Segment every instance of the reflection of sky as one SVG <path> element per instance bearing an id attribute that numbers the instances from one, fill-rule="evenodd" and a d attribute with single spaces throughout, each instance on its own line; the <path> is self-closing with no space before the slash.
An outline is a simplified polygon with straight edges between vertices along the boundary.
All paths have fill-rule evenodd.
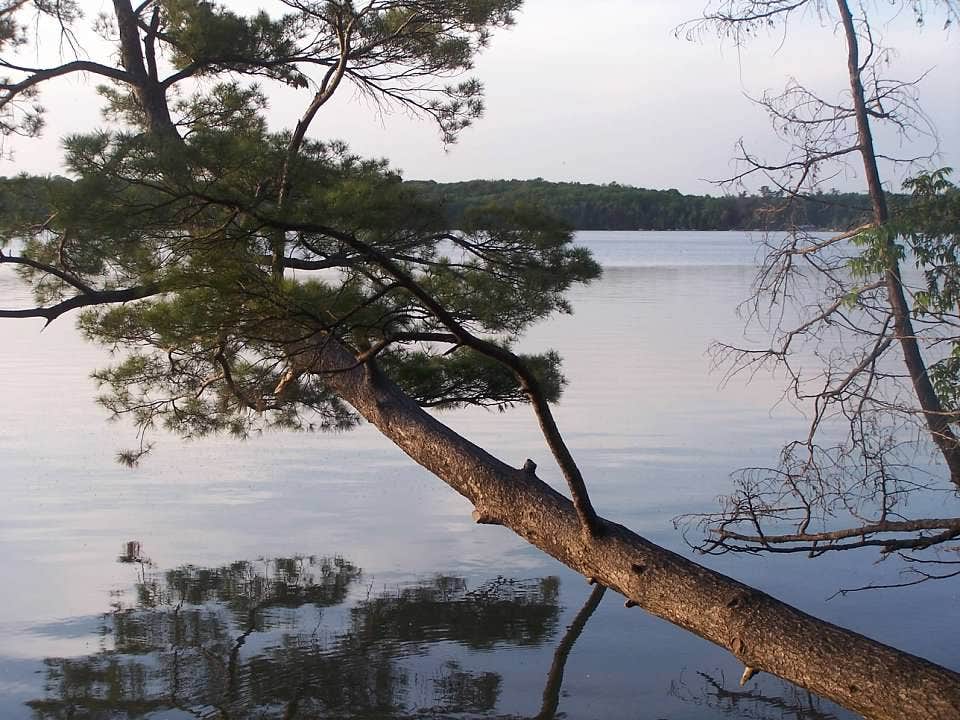
<path id="1" fill-rule="evenodd" d="M 114 452 L 136 441 L 127 423 L 106 423 L 88 372 L 106 361 L 106 353 L 81 341 L 65 318 L 40 333 L 40 322 L 0 323 L 0 391 L 6 402 L 0 423 L 1 503 L 6 513 L 0 527 L 0 583 L 4 588 L 0 695 L 21 696 L 9 684 L 37 682 L 23 666 L 8 659 L 83 652 L 97 637 L 66 631 L 109 609 L 109 591 L 129 586 L 132 568 L 114 563 L 122 542 L 136 538 L 158 566 L 217 565 L 241 558 L 340 553 L 364 570 L 364 582 L 377 587 L 443 571 L 472 577 L 561 575 L 564 606 L 573 612 L 587 594 L 583 581 L 505 530 L 472 524 L 469 504 L 404 457 L 368 426 L 344 435 L 271 434 L 241 443 L 223 437 L 185 443 L 159 435 L 156 449 L 137 470 L 126 470 L 113 461 Z M 802 417 L 788 405 L 776 405 L 778 385 L 768 377 L 720 386 L 720 376 L 710 374 L 705 349 L 710 340 L 740 338 L 742 326 L 733 309 L 750 287 L 752 247 L 738 234 L 715 235 L 727 262 L 719 263 L 704 234 L 645 234 L 650 257 L 683 257 L 674 265 L 639 266 L 625 236 L 583 237 L 603 260 L 621 252 L 628 259 L 611 263 L 602 279 L 572 294 L 575 314 L 536 326 L 522 344 L 525 351 L 553 347 L 562 352 L 570 385 L 556 413 L 603 513 L 685 553 L 670 520 L 677 513 L 713 509 L 713 498 L 729 488 L 728 473 L 745 464 L 773 460 L 780 444 L 802 428 Z M 806 559 L 710 558 L 708 564 L 769 590 L 811 612 L 944 663 L 957 664 L 952 632 L 940 632 L 949 612 L 915 613 L 917 603 L 933 608 L 955 607 L 955 593 L 946 583 L 900 592 L 864 594 L 823 602 L 839 587 L 895 578 L 895 566 L 872 565 L 873 555 Z M 627 620 L 615 598 L 607 598 L 571 661 L 567 703 L 616 713 L 625 697 L 661 698 L 682 668 L 724 668 L 729 678 L 740 674 L 727 654 L 634 609 Z M 533 457 L 548 480 L 558 481 L 527 408 L 502 413 L 474 410 L 445 413 L 440 417 L 513 465 Z M 528 657 L 493 654 L 480 661 L 505 673 L 504 699 L 532 703 L 525 682 L 548 667 L 550 649 L 541 649 L 533 670 Z M 0 284 L 4 306 L 12 302 L 9 275 Z M 50 630 L 63 618 L 75 618 L 59 634 Z"/>
<path id="2" fill-rule="evenodd" d="M 589 245 L 597 259 L 606 270 L 634 267 L 651 267 L 670 268 L 689 266 L 709 268 L 715 266 L 734 266 L 749 267 L 754 265 L 757 254 L 757 246 L 749 240 L 751 234 L 737 233 L 720 233 L 708 231 L 646 231 L 639 233 L 628 231 L 582 231 L 577 234 L 577 243 Z M 758 232 L 754 237 L 760 237 Z"/>

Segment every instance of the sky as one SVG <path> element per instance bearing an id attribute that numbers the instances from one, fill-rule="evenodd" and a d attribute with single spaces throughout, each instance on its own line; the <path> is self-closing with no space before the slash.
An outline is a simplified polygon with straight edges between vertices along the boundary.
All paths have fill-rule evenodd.
<path id="1" fill-rule="evenodd" d="M 693 42 L 675 34 L 678 25 L 702 14 L 706 0 L 526 0 L 514 28 L 498 32 L 477 60 L 475 71 L 486 87 L 486 113 L 452 145 L 445 148 L 434 125 L 401 112 L 382 114 L 347 87 L 315 119 L 310 135 L 322 139 L 341 138 L 363 156 L 385 157 L 408 178 L 444 181 L 509 178 L 622 184 L 702 194 L 723 192 L 714 182 L 736 173 L 735 145 L 741 138 L 751 152 L 774 162 L 784 155 L 765 114 L 753 100 L 767 90 L 779 90 L 792 77 L 833 100 L 842 89 L 846 78 L 845 49 L 832 21 L 809 17 L 795 19 L 786 33 L 774 32 L 740 48 L 710 35 Z M 917 156 L 940 150 L 932 165 L 960 167 L 960 29 L 946 30 L 934 19 L 918 29 L 908 13 L 892 14 L 889 3 L 878 0 L 874 34 L 897 51 L 888 69 L 891 77 L 908 80 L 926 73 L 918 89 L 921 104 L 939 138 L 921 135 L 906 139 L 881 131 L 877 140 L 883 153 Z M 12 157 L 0 161 L 0 174 L 60 172 L 60 137 L 102 127 L 93 80 L 76 78 L 53 83 L 40 99 L 48 110 L 48 125 L 41 140 L 9 140 Z M 275 128 L 291 127 L 309 97 L 289 91 L 271 91 L 270 123 Z M 861 176 L 851 167 L 830 180 L 827 185 L 850 191 L 862 189 Z M 81 0 L 88 18 L 110 9 L 109 1 Z M 886 184 L 897 190 L 903 174 L 887 169 Z M 102 50 L 86 39 L 83 46 L 93 58 Z M 230 7 L 239 11 L 245 3 L 232 1 Z"/>

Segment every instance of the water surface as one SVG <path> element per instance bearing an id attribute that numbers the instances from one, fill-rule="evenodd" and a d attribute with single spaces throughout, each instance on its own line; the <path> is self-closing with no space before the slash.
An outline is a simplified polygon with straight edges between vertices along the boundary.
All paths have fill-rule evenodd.
<path id="1" fill-rule="evenodd" d="M 128 424 L 106 422 L 88 372 L 109 361 L 108 352 L 84 343 L 65 318 L 45 330 L 33 321 L 0 323 L 0 391 L 5 402 L 0 422 L 2 615 L 0 619 L 0 718 L 120 717 L 548 717 L 554 707 L 567 718 L 847 718 L 851 715 L 763 674 L 742 690 L 736 684 L 742 669 L 729 654 L 636 609 L 626 610 L 616 595 L 593 599 L 584 580 L 503 529 L 472 524 L 469 503 L 415 465 L 368 426 L 344 435 L 268 434 L 241 443 L 221 437 L 186 443 L 162 435 L 144 465 L 132 471 L 115 464 L 114 453 L 137 442 Z M 583 469 L 599 511 L 673 549 L 690 554 L 670 520 L 677 514 L 711 509 L 737 467 L 774 462 L 779 445 L 803 431 L 803 415 L 780 398 L 779 381 L 768 376 L 722 384 L 704 351 L 712 340 L 742 338 L 743 326 L 733 309 L 748 294 L 756 256 L 754 238 L 741 233 L 580 233 L 604 266 L 604 278 L 571 294 L 575 313 L 537 325 L 523 341 L 523 350 L 555 348 L 564 356 L 569 386 L 557 410 L 558 421 Z M 828 599 L 840 587 L 894 579 L 898 568 L 867 555 L 818 559 L 723 557 L 703 561 L 826 619 L 956 668 L 956 589 L 947 583 Z M 512 465 L 533 458 L 545 478 L 561 486 L 528 408 L 502 413 L 472 410 L 443 413 L 443 420 Z M 6 308 L 30 302 L 10 272 L 0 274 L 0 299 Z"/>

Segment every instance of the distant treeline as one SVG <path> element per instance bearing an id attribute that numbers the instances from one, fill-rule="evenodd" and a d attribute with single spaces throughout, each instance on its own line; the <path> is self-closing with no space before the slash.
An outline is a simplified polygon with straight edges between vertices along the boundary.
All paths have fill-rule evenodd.
<path id="1" fill-rule="evenodd" d="M 50 216 L 51 192 L 59 185 L 67 185 L 72 182 L 68 178 L 20 175 L 13 177 L 0 177 L 0 224 L 7 227 L 24 223 L 40 223 Z"/>
<path id="2" fill-rule="evenodd" d="M 864 194 L 834 192 L 817 194 L 786 204 L 782 196 L 763 187 L 761 194 L 715 196 L 685 195 L 676 190 L 651 190 L 612 183 L 603 185 L 552 182 L 536 180 L 477 180 L 453 183 L 439 183 L 431 181 L 406 181 L 406 185 L 444 203 L 451 226 L 460 228 L 466 208 L 495 204 L 511 206 L 523 204 L 540 208 L 563 219 L 575 229 L 586 230 L 720 230 L 781 229 L 798 226 L 820 229 L 844 229 L 861 225 L 869 215 L 869 200 Z M 0 221 L 5 225 L 27 222 L 41 222 L 49 216 L 50 194 L 58 185 L 71 183 L 66 177 L 21 176 L 9 178 L 0 177 Z"/>
<path id="3" fill-rule="evenodd" d="M 652 190 L 613 183 L 602 185 L 534 180 L 479 180 L 451 183 L 438 183 L 431 181 L 408 181 L 407 184 L 445 202 L 451 224 L 458 227 L 466 208 L 493 203 L 513 205 L 519 203 L 534 205 L 560 217 L 578 230 L 721 230 L 782 229 L 799 226 L 820 229 L 845 229 L 863 224 L 870 211 L 869 200 L 865 195 L 839 192 L 821 193 L 786 204 L 780 195 L 765 188 L 757 195 L 746 194 L 718 196 L 685 195 L 676 190 Z"/>

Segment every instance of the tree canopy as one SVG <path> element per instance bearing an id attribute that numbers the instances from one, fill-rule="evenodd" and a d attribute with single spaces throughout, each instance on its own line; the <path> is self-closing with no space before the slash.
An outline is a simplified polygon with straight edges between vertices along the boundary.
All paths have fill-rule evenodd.
<path id="1" fill-rule="evenodd" d="M 158 422 L 187 437 L 225 430 L 241 435 L 266 426 L 345 429 L 357 419 L 318 378 L 290 368 L 296 343 L 319 332 L 356 350 L 362 363 L 376 364 L 427 406 L 507 405 L 527 398 L 510 369 L 451 334 L 453 327 L 486 338 L 499 353 L 531 322 L 567 307 L 562 295 L 570 284 L 595 278 L 599 269 L 584 251 L 571 246 L 568 228 L 540 212 L 517 207 L 473 213 L 458 234 L 448 232 L 440 206 L 404 185 L 384 161 L 360 159 L 341 143 L 323 143 L 305 138 L 310 119 L 344 78 L 383 102 L 405 103 L 435 120 L 447 142 L 482 109 L 477 81 L 436 86 L 436 78 L 465 71 L 493 28 L 509 24 L 517 2 L 497 2 L 372 2 L 357 10 L 351 3 L 285 3 L 296 12 L 273 19 L 263 13 L 248 19 L 208 3 L 148 3 L 128 18 L 123 2 L 115 15 L 122 41 L 130 31 L 145 48 L 126 48 L 120 68 L 63 65 L 5 86 L 11 100 L 52 74 L 80 71 L 108 76 L 114 83 L 102 89 L 110 114 L 124 123 L 96 134 L 66 138 L 66 164 L 75 182 L 49 184 L 49 218 L 40 224 L 9 223 L 6 238 L 27 238 L 20 267 L 43 307 L 5 314 L 53 319 L 68 310 L 86 308 L 80 324 L 87 337 L 129 352 L 116 366 L 97 373 L 106 391 L 102 400 L 112 412 L 132 414 L 143 430 Z M 263 77 L 316 91 L 295 130 L 268 132 L 265 95 L 244 76 Z M 556 398 L 563 383 L 555 353 L 525 359 L 547 400 Z M 208 88 L 198 84 L 166 101 L 175 86 L 200 75 L 217 79 Z M 133 462 L 147 445 L 123 457 Z M 445 308 L 442 321 L 429 304 Z"/>
<path id="2" fill-rule="evenodd" d="M 452 227 L 459 227 L 468 208 L 487 203 L 500 204 L 526 203 L 542 208 L 580 230 L 787 230 L 798 225 L 812 229 L 843 230 L 862 225 L 869 212 L 869 200 L 865 195 L 831 190 L 814 192 L 797 203 L 789 217 L 777 211 L 782 201 L 782 191 L 764 185 L 757 194 L 738 193 L 713 196 L 683 194 L 676 190 L 656 190 L 612 183 L 601 185 L 573 182 L 550 182 L 540 179 L 528 180 L 475 180 L 452 183 L 407 181 L 428 195 L 443 200 L 448 220 Z"/>
<path id="3" fill-rule="evenodd" d="M 522 207 L 536 208 L 578 230 L 766 230 L 787 231 L 799 225 L 814 230 L 841 230 L 860 227 L 869 215 L 869 198 L 862 193 L 818 192 L 802 199 L 788 216 L 781 212 L 782 193 L 764 186 L 758 194 L 741 193 L 709 196 L 683 194 L 675 190 L 654 190 L 611 183 L 602 185 L 535 180 L 477 180 L 449 183 L 429 181 L 404 180 L 403 184 L 411 191 L 423 196 L 424 202 L 435 202 L 441 205 L 445 226 L 452 228 L 463 228 L 478 208 L 488 205 L 511 208 Z M 14 222 L 40 224 L 52 213 L 46 181 L 41 177 L 18 176 L 0 179 L 0 222 L 8 224 Z M 903 194 L 890 194 L 889 202 L 901 204 L 910 196 Z M 70 183 L 67 177 L 56 177 L 55 183 Z"/>

